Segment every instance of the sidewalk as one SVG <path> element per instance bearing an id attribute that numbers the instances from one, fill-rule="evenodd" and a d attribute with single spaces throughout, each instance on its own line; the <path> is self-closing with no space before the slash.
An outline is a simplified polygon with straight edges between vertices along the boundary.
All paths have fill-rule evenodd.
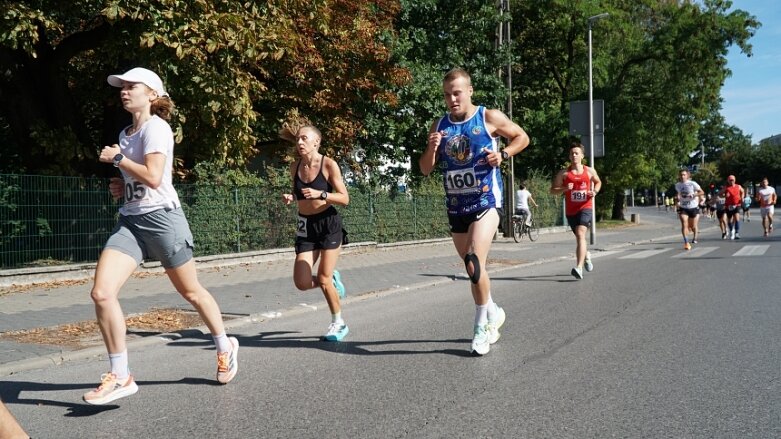
<path id="1" fill-rule="evenodd" d="M 327 306 L 319 289 L 302 292 L 295 289 L 292 280 L 293 249 L 283 249 L 259 254 L 198 259 L 199 280 L 215 297 L 226 319 L 227 330 L 249 322 L 255 323 L 293 313 L 321 310 Z M 343 302 L 349 310 L 350 301 L 366 299 L 373 294 L 389 294 L 397 290 L 423 288 L 466 278 L 464 267 L 448 239 L 385 245 L 362 243 L 346 246 L 338 264 L 348 294 Z M 0 332 L 55 326 L 84 321 L 95 321 L 94 308 L 89 296 L 92 270 L 81 266 L 78 271 L 81 280 L 54 282 L 0 295 Z M 569 259 L 574 256 L 574 241 L 567 227 L 544 230 L 536 242 L 523 241 L 517 244 L 510 238 L 499 237 L 492 247 L 487 268 L 490 273 L 531 265 Z M 46 367 L 66 361 L 105 355 L 105 349 L 99 337 L 91 347 L 75 350 L 59 346 L 19 343 L 0 337 L 0 377 L 26 370 Z M 158 269 L 137 272 L 125 285 L 120 294 L 120 301 L 126 315 L 138 314 L 161 308 L 192 310 L 191 306 L 177 294 L 166 276 Z M 589 248 L 594 253 L 652 240 L 670 239 L 676 236 L 678 219 L 673 214 L 657 213 L 655 208 L 631 208 L 628 213 L 639 214 L 640 223 L 614 229 L 597 229 L 597 244 Z M 129 349 L 137 349 L 139 345 L 165 342 L 183 336 L 179 334 L 145 333 L 129 336 Z M 709 220 L 702 221 L 703 228 L 715 227 Z"/>

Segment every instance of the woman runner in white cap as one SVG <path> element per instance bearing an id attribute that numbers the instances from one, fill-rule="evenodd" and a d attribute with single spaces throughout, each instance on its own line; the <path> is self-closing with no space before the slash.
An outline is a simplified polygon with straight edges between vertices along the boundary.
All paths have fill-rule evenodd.
<path id="1" fill-rule="evenodd" d="M 193 258 L 193 238 L 172 181 L 174 150 L 174 137 L 168 122 L 174 106 L 158 75 L 144 68 L 134 68 L 124 74 L 108 76 L 109 85 L 121 88 L 120 97 L 124 109 L 132 114 L 132 124 L 120 132 L 118 144 L 103 147 L 99 159 L 103 163 L 111 163 L 120 170 L 123 178 L 113 178 L 109 186 L 113 198 L 125 200 L 119 211 L 119 220 L 100 255 L 97 265 L 91 296 L 95 306 L 98 323 L 109 355 L 110 371 L 102 375 L 100 386 L 82 396 L 87 403 L 99 405 L 136 393 L 138 388 L 129 370 L 125 336 L 126 332 L 125 318 L 118 300 L 119 290 L 143 260 L 149 258 L 159 260 L 177 291 L 194 306 L 212 334 L 217 350 L 217 380 L 224 384 L 232 380 L 237 372 L 238 340 L 226 336 L 220 308 L 210 293 L 199 283 Z"/>

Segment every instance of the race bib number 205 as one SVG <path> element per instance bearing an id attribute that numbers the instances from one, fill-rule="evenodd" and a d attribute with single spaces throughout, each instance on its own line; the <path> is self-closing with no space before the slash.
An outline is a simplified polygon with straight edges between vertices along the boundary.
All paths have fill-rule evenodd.
<path id="1" fill-rule="evenodd" d="M 445 189 L 448 194 L 458 194 L 471 193 L 479 191 L 479 179 L 477 179 L 473 167 L 464 169 L 449 171 L 445 174 Z"/>

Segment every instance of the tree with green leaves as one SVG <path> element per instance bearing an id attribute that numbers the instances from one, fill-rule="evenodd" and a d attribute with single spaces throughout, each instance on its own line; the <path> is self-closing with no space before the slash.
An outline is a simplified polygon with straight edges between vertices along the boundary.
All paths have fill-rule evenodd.
<path id="1" fill-rule="evenodd" d="M 533 142 L 548 147 L 534 150 L 535 159 L 542 163 L 555 163 L 548 155 L 561 157 L 567 140 L 568 101 L 587 99 L 587 18 L 606 11 L 611 15 L 594 26 L 594 98 L 605 100 L 605 158 L 597 160 L 596 164 L 603 179 L 606 196 L 599 198 L 598 217 L 610 210 L 612 218 L 623 218 L 624 188 L 651 185 L 673 178 L 677 167 L 684 163 L 688 154 L 698 147 L 697 135 L 700 123 L 719 100 L 720 88 L 729 72 L 726 66 L 727 49 L 734 43 L 750 55 L 751 47 L 748 41 L 759 24 L 749 13 L 739 10 L 729 12 L 731 1 L 707 0 L 701 3 L 656 1 L 614 0 L 595 3 L 570 0 L 546 0 L 539 2 L 520 2 L 513 10 L 513 23 L 521 60 L 516 81 L 520 101 L 525 102 L 524 116 Z"/>
<path id="2" fill-rule="evenodd" d="M 6 73 L 0 80 L 0 153 L 5 170 L 61 175 L 98 175 L 111 171 L 97 164 L 96 155 L 101 145 L 116 142 L 116 133 L 127 122 L 114 90 L 105 85 L 105 77 L 141 65 L 160 74 L 179 109 L 173 122 L 178 141 L 177 158 L 188 167 L 207 160 L 228 169 L 243 167 L 267 145 L 281 145 L 276 133 L 287 112 L 296 108 L 322 126 L 334 150 L 344 154 L 361 131 L 364 103 L 394 100 L 384 85 L 404 82 L 406 73 L 389 62 L 388 40 L 398 4 L 395 0 L 372 2 L 329 0 L 248 3 L 235 0 L 75 0 L 66 8 L 57 0 L 7 2 L 0 19 L 0 65 Z"/>
<path id="3" fill-rule="evenodd" d="M 366 115 L 365 132 L 358 140 L 366 152 L 366 160 L 373 168 L 384 162 L 411 163 L 413 184 L 417 185 L 421 176 L 418 167 L 418 159 L 425 146 L 429 123 L 446 112 L 442 92 L 442 80 L 445 73 L 453 67 L 462 67 L 470 73 L 475 90 L 474 103 L 500 109 L 506 100 L 506 88 L 500 73 L 507 59 L 507 48 L 496 49 L 496 30 L 498 23 L 510 17 L 502 17 L 495 3 L 474 0 L 401 0 L 401 9 L 393 24 L 398 37 L 393 40 L 393 61 L 408 72 L 410 80 L 392 89 L 398 95 L 398 103 L 377 102 Z M 404 169 L 399 167 L 387 171 L 384 182 L 393 181 Z"/>

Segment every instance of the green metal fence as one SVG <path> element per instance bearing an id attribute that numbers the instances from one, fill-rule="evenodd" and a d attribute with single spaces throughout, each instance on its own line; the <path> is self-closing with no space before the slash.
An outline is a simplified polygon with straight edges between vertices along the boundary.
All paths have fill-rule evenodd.
<path id="1" fill-rule="evenodd" d="M 102 247 L 116 224 L 118 205 L 108 193 L 108 179 L 0 174 L 0 269 L 96 261 Z M 211 255 L 290 247 L 294 245 L 296 205 L 285 206 L 281 200 L 281 193 L 288 188 L 254 187 L 233 187 L 203 184 L 176 186 L 195 239 L 195 255 Z M 448 224 L 442 195 L 366 194 L 355 189 L 350 192 L 350 206 L 339 209 L 351 242 L 373 241 L 381 243 L 448 237 Z M 535 214 L 543 227 L 560 223 L 560 198 L 547 195 L 545 181 L 540 181 L 534 195 L 540 207 Z"/>
<path id="2" fill-rule="evenodd" d="M 0 174 L 0 269 L 96 261 L 100 251 L 116 223 L 118 206 L 109 196 L 107 179 L 16 175 Z M 220 254 L 276 248 L 292 247 L 294 243 L 295 205 L 285 206 L 281 201 L 281 191 L 265 188 L 245 187 L 241 188 L 199 184 L 195 185 L 176 185 L 196 243 L 196 255 Z M 449 236 L 442 196 L 391 196 L 387 194 L 364 194 L 356 190 L 350 192 L 350 206 L 340 209 L 351 242 L 369 241 L 386 242 L 444 237 Z"/>

